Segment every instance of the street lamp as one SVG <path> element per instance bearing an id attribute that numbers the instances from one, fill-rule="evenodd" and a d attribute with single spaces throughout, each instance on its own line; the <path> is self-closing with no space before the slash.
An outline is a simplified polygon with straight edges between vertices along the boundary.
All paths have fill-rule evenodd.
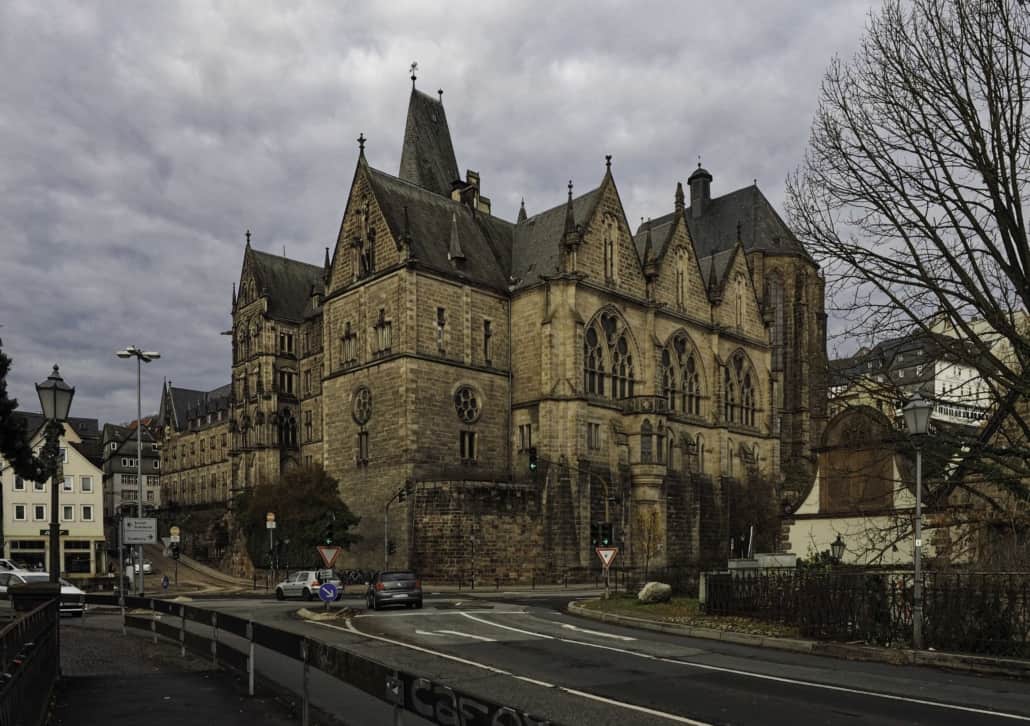
<path id="1" fill-rule="evenodd" d="M 51 511 L 49 535 L 50 559 L 49 567 L 51 584 L 58 584 L 60 571 L 60 533 L 58 517 L 59 505 L 59 480 L 63 480 L 63 463 L 59 449 L 59 442 L 63 432 L 63 422 L 67 420 L 75 389 L 64 382 L 60 375 L 56 363 L 49 377 L 43 383 L 35 384 L 44 417 L 47 421 L 45 449 L 51 467 Z"/>
<path id="2" fill-rule="evenodd" d="M 142 440 L 141 385 L 141 364 L 160 358 L 160 353 L 153 351 L 145 352 L 135 346 L 130 346 L 116 353 L 117 357 L 124 359 L 135 357 L 137 361 L 137 473 L 138 499 L 138 517 L 143 518 L 144 494 L 144 483 L 142 469 Z M 137 555 L 136 559 L 139 569 L 138 593 L 141 597 L 144 593 L 144 565 L 142 545 L 137 545 Z"/>
<path id="3" fill-rule="evenodd" d="M 917 391 L 912 399 L 902 408 L 907 428 L 912 437 L 916 452 L 915 536 L 914 559 L 913 622 L 913 647 L 921 650 L 923 646 L 923 613 L 921 567 L 922 527 L 922 439 L 928 432 L 929 421 L 934 406 L 933 402 L 922 398 Z"/>
<path id="4" fill-rule="evenodd" d="M 830 544 L 831 556 L 835 564 L 839 564 L 842 560 L 843 554 L 846 548 L 846 544 L 842 539 L 840 534 L 838 533 L 835 540 Z"/>

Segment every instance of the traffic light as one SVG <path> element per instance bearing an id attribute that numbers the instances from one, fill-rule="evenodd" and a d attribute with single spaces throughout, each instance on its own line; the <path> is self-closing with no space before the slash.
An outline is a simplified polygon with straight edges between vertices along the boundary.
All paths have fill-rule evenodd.
<path id="1" fill-rule="evenodd" d="M 536 447 L 530 447 L 528 450 L 528 464 L 530 472 L 534 472 L 538 469 L 537 451 Z"/>
<path id="2" fill-rule="evenodd" d="M 388 554 L 392 555 L 396 553 L 396 544 L 392 540 L 387 542 L 387 550 Z"/>
<path id="3" fill-rule="evenodd" d="M 600 534 L 600 546 L 605 547 L 613 546 L 614 542 L 614 528 L 612 523 L 608 522 L 603 522 L 599 524 Z"/>
<path id="4" fill-rule="evenodd" d="M 325 545 L 332 545 L 334 540 L 334 524 L 333 520 L 329 520 L 325 525 L 322 538 Z"/>
<path id="5" fill-rule="evenodd" d="M 178 560 L 180 557 L 180 547 L 178 543 L 172 543 L 170 548 L 171 552 L 171 558 L 174 560 Z"/>
<path id="6" fill-rule="evenodd" d="M 591 526 L 591 546 L 596 548 L 596 547 L 600 546 L 601 534 L 601 522 L 594 522 Z"/>

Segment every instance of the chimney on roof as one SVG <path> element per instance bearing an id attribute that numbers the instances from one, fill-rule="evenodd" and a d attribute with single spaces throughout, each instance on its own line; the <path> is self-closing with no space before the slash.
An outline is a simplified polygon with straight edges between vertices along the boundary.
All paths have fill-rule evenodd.
<path id="1" fill-rule="evenodd" d="M 452 217 L 448 255 L 448 259 L 454 262 L 460 263 L 465 261 L 465 256 L 461 247 L 458 232 L 458 228 L 456 214 L 452 212 Z"/>
<path id="2" fill-rule="evenodd" d="M 451 199 L 467 206 L 475 212 L 481 212 L 487 214 L 491 214 L 491 204 L 490 199 L 482 196 L 480 192 L 480 175 L 478 171 L 467 170 L 465 183 L 457 179 L 452 183 Z"/>
<path id="3" fill-rule="evenodd" d="M 691 217 L 695 219 L 700 218 L 711 199 L 710 194 L 710 184 L 713 178 L 711 174 L 701 166 L 699 160 L 698 167 L 687 180 L 691 191 Z"/>

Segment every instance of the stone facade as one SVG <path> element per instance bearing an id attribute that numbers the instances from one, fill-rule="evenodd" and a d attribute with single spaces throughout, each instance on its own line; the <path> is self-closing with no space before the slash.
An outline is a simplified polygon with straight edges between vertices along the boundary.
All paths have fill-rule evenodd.
<path id="1" fill-rule="evenodd" d="M 671 213 L 631 230 L 609 160 L 597 186 L 556 206 L 531 217 L 523 207 L 514 223 L 493 216 L 477 171 L 460 180 L 442 102 L 412 90 L 399 178 L 372 167 L 361 150 L 334 248 L 321 267 L 258 252 L 247 243 L 238 294 L 233 297 L 233 378 L 230 400 L 232 486 L 261 485 L 297 463 L 319 463 L 340 482 L 342 498 L 361 519 L 351 561 L 361 566 L 387 564 L 416 566 L 424 575 L 520 578 L 597 565 L 590 534 L 597 522 L 612 522 L 623 564 L 697 565 L 725 558 L 731 528 L 726 498 L 730 482 L 778 483 L 789 465 L 802 471 L 811 455 L 809 442 L 825 417 L 824 318 L 818 269 L 755 186 L 712 200 L 709 172 L 699 169 L 690 176 L 691 204 L 677 184 Z"/>

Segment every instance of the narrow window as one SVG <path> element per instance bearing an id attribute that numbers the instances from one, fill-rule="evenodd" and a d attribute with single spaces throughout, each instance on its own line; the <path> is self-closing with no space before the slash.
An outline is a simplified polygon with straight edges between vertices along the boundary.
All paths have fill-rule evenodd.
<path id="1" fill-rule="evenodd" d="M 492 325 L 491 320 L 483 320 L 483 355 L 485 363 L 489 365 L 492 359 L 491 351 Z"/>
<path id="2" fill-rule="evenodd" d="M 436 330 L 438 351 L 442 353 L 445 349 L 446 317 L 445 308 L 441 307 L 437 307 Z"/>
<path id="3" fill-rule="evenodd" d="M 651 463 L 653 458 L 652 441 L 652 427 L 647 419 L 641 424 L 640 437 L 641 463 Z"/>
<path id="4" fill-rule="evenodd" d="M 312 411 L 305 411 L 305 440 L 310 443 L 313 439 L 313 426 Z"/>
<path id="5" fill-rule="evenodd" d="M 369 461 L 369 443 L 368 432 L 364 430 L 358 431 L 357 440 L 357 464 L 360 466 L 367 466 Z"/>
<path id="6" fill-rule="evenodd" d="M 26 506 L 23 504 L 16 504 L 14 508 L 14 519 L 17 521 L 26 521 Z"/>
<path id="7" fill-rule="evenodd" d="M 468 464 L 475 463 L 476 457 L 476 432 L 472 431 L 460 431 L 460 454 L 462 463 Z"/>
<path id="8" fill-rule="evenodd" d="M 89 493 L 93 491 L 93 484 L 91 476 L 81 476 L 80 481 L 81 491 L 85 493 Z M 156 460 L 154 464 L 157 464 Z"/>
<path id="9" fill-rule="evenodd" d="M 584 365 L 585 389 L 588 394 L 599 395 L 604 395 L 604 365 L 599 335 L 595 327 L 591 326 L 586 333 L 584 341 Z"/>

